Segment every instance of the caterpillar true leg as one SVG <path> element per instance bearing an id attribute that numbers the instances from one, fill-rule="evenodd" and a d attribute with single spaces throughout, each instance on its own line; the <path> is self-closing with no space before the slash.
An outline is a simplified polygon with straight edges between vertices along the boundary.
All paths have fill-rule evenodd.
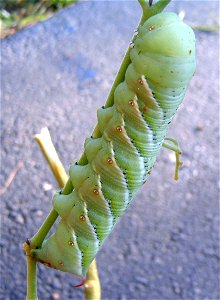
<path id="1" fill-rule="evenodd" d="M 182 164 L 182 162 L 180 160 L 180 156 L 182 153 L 182 152 L 177 141 L 175 139 L 171 138 L 166 138 L 164 139 L 173 143 L 173 145 L 168 144 L 164 142 L 162 145 L 164 147 L 175 152 L 176 160 L 176 164 L 175 168 L 174 179 L 177 180 L 179 179 L 179 169 Z"/>

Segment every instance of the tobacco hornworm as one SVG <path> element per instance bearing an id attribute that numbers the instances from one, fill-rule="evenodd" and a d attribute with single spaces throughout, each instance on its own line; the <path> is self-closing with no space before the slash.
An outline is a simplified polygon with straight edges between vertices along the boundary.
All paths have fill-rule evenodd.
<path id="1" fill-rule="evenodd" d="M 87 138 L 84 147 L 84 152 L 87 159 L 87 164 L 73 164 L 70 168 L 69 173 L 73 188 L 72 192 L 67 195 L 57 192 L 53 199 L 53 206 L 61 218 L 55 233 L 43 243 L 42 248 L 31 251 L 37 260 L 51 267 L 80 276 L 84 277 L 89 266 L 120 216 L 121 216 L 149 175 L 152 169 L 159 151 L 165 138 L 168 126 L 183 99 L 188 84 L 195 70 L 195 37 L 191 28 L 186 25 L 173 13 L 160 13 L 148 19 L 139 29 L 131 47 L 130 56 L 130 63 L 126 71 L 124 81 L 117 86 L 114 93 L 114 102 L 112 106 L 99 109 L 97 114 L 98 118 L 98 127 L 100 134 L 99 138 Z"/>

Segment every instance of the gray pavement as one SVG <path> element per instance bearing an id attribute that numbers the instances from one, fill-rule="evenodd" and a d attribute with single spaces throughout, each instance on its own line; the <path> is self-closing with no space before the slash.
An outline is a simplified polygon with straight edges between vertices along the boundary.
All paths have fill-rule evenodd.
<path id="1" fill-rule="evenodd" d="M 1 187 L 20 160 L 24 162 L 6 192 L 2 195 L 1 206 L 1 283 L 0 298 L 6 300 L 25 299 L 26 270 L 25 259 L 21 246 L 23 241 L 34 234 L 51 208 L 51 197 L 57 185 L 51 174 L 33 137 L 44 125 L 49 127 L 55 145 L 66 168 L 81 154 L 85 137 L 89 136 L 96 122 L 96 109 L 103 105 L 130 39 L 140 16 L 140 10 L 137 2 L 81 2 L 60 12 L 50 19 L 18 33 L 2 42 L 2 60 L 1 151 Z M 120 299 L 170 299 L 206 299 L 215 300 L 220 298 L 219 285 L 219 215 L 218 198 L 219 194 L 218 149 L 219 128 L 218 119 L 219 81 L 218 64 L 219 37 L 217 33 L 197 32 L 197 71 L 191 83 L 184 102 L 170 127 L 169 136 L 177 138 L 182 147 L 184 165 L 180 173 L 180 179 L 177 183 L 172 180 L 174 168 L 173 155 L 167 150 L 162 150 L 150 179 L 143 187 L 126 213 L 122 218 L 98 255 L 97 260 L 101 278 L 103 299 L 115 300 Z M 83 289 L 74 289 L 73 285 L 79 281 L 73 276 L 40 266 L 38 274 L 39 299 L 83 299 Z M 218 18 L 218 1 L 174 1 L 167 9 L 177 12 L 183 8 L 186 13 L 186 22 L 200 24 L 214 24 Z"/>

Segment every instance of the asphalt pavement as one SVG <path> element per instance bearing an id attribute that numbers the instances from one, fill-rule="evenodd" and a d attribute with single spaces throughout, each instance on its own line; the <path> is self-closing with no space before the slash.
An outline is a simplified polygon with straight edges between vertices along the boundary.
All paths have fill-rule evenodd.
<path id="1" fill-rule="evenodd" d="M 66 170 L 72 162 L 80 157 L 85 137 L 90 136 L 96 122 L 96 109 L 103 105 L 110 89 L 115 75 L 141 15 L 139 5 L 133 1 L 102 1 L 88 2 L 80 2 L 61 11 L 46 21 L 21 31 L 2 41 L 1 50 L 2 61 L 1 78 L 2 101 L 1 106 L 1 232 L 1 283 L 0 298 L 6 300 L 16 300 L 25 299 L 26 273 L 25 257 L 22 248 L 23 241 L 34 234 L 51 208 L 51 199 L 57 185 L 33 137 L 44 125 L 49 128 L 55 145 Z M 151 177 L 121 219 L 98 255 L 97 260 L 102 286 L 103 299 L 172 300 L 182 299 L 215 300 L 220 299 L 219 264 L 219 160 L 219 116 L 218 112 L 219 92 L 219 33 L 196 31 L 197 45 L 197 71 L 191 82 L 184 101 L 171 125 L 168 136 L 176 138 L 179 142 L 183 151 L 183 166 L 180 172 L 180 179 L 177 183 L 172 179 L 174 171 L 174 155 L 167 150 L 162 149 Z M 40 265 L 38 275 L 39 299 L 83 299 L 83 288 L 74 289 L 73 285 L 79 280 L 72 276 Z M 174 1 L 166 10 L 177 12 L 185 10 L 185 23 L 199 25 L 214 25 L 218 21 L 219 1 Z M 9 183 L 8 178 L 12 183 L 4 189 L 2 188 Z"/>

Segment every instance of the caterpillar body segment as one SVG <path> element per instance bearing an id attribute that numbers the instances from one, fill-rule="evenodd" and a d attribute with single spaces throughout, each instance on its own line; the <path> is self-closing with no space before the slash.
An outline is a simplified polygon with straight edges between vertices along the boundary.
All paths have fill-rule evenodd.
<path id="1" fill-rule="evenodd" d="M 148 19 L 139 29 L 130 52 L 131 62 L 125 73 L 125 79 L 116 88 L 114 94 L 114 102 L 112 106 L 107 108 L 103 107 L 98 110 L 97 115 L 100 138 L 87 138 L 84 147 L 87 160 L 87 165 L 73 164 L 69 172 L 73 187 L 73 191 L 69 195 L 55 194 L 53 201 L 53 206 L 61 218 L 55 233 L 45 241 L 41 248 L 31 251 L 36 259 L 50 266 L 84 278 L 89 266 L 118 219 L 124 212 L 139 189 L 147 179 L 154 165 L 158 153 L 164 141 L 169 124 L 182 101 L 188 84 L 195 70 L 195 37 L 191 28 L 186 25 L 173 13 L 161 13 Z"/>

